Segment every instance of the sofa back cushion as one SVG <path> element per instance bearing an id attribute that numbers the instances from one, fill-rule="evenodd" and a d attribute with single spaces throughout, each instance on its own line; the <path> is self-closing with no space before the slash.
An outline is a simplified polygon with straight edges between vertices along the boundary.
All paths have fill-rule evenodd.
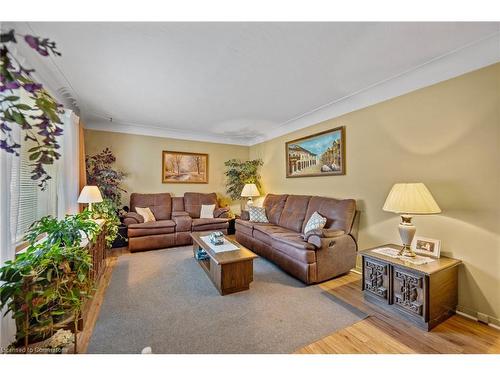
<path id="1" fill-rule="evenodd" d="M 149 207 L 156 219 L 157 220 L 167 220 L 171 219 L 172 206 L 172 202 L 171 197 L 169 193 L 145 194 L 136 193 L 132 193 L 130 199 L 130 209 L 132 212 L 136 212 L 135 207 Z"/>
<path id="2" fill-rule="evenodd" d="M 184 202 L 184 198 L 182 197 L 172 197 L 172 212 L 181 212 L 185 211 Z"/>
<path id="3" fill-rule="evenodd" d="M 266 210 L 266 216 L 270 223 L 274 224 L 278 224 L 288 195 L 284 194 L 285 195 L 267 194 L 263 203 L 263 206 Z"/>
<path id="4" fill-rule="evenodd" d="M 186 192 L 184 195 L 184 210 L 189 213 L 192 218 L 200 218 L 201 206 L 203 204 L 208 205 L 215 204 L 215 208 L 217 209 L 218 205 L 216 193 L 211 193 L 207 194 L 191 192 Z"/>
<path id="5" fill-rule="evenodd" d="M 309 203 L 303 224 L 302 231 L 305 225 L 313 213 L 317 211 L 322 216 L 328 218 L 324 229 L 333 229 L 342 230 L 346 233 L 350 233 L 356 210 L 356 203 L 354 199 L 350 199 L 340 200 L 332 198 L 314 196 L 310 199 Z"/>
<path id="6" fill-rule="evenodd" d="M 306 214 L 311 197 L 302 195 L 289 195 L 287 199 L 278 224 L 283 227 L 299 233 L 303 231 L 303 225 Z"/>

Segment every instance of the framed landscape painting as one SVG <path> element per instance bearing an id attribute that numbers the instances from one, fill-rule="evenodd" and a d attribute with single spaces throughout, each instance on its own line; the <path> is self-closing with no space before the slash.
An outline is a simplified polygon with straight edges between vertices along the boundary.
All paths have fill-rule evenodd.
<path id="1" fill-rule="evenodd" d="M 208 154 L 181 152 L 167 151 L 163 151 L 162 156 L 162 183 L 208 183 Z"/>
<path id="2" fill-rule="evenodd" d="M 286 177 L 309 177 L 335 175 L 345 175 L 345 126 L 314 134 L 313 135 L 287 142 L 285 146 L 286 158 Z"/>

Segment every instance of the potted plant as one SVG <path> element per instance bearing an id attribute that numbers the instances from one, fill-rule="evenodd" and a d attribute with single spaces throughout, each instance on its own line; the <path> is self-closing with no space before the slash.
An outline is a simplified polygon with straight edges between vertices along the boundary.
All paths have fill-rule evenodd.
<path id="1" fill-rule="evenodd" d="M 121 239 L 121 235 L 119 233 L 119 227 L 121 224 L 118 214 L 118 208 L 115 203 L 115 202 L 108 198 L 104 198 L 102 202 L 94 204 L 91 212 L 94 219 L 104 219 L 105 221 L 104 228 L 106 232 L 105 236 L 106 246 L 107 248 L 111 248 L 117 239 Z"/>
<path id="2" fill-rule="evenodd" d="M 254 183 L 260 190 L 261 186 L 260 181 L 259 167 L 263 166 L 263 161 L 260 159 L 244 161 L 234 159 L 230 159 L 224 163 L 227 168 L 225 173 L 226 179 L 226 191 L 232 200 L 241 200 L 241 193 L 245 184 Z"/>
<path id="3" fill-rule="evenodd" d="M 26 237 L 30 241 L 30 245 L 25 252 L 18 254 L 15 260 L 8 261 L 0 269 L 0 307 L 12 312 L 16 325 L 16 340 L 13 344 L 14 347 L 22 347 L 24 353 L 28 353 L 30 344 L 46 340 L 61 328 L 72 327 L 75 336 L 74 343 L 74 351 L 77 352 L 77 327 L 83 304 L 90 295 L 93 287 L 93 281 L 90 275 L 92 260 L 87 248 L 80 246 L 84 235 L 92 241 L 101 229 L 98 224 L 91 220 L 87 212 L 67 217 L 62 220 L 46 217 L 33 224 Z M 38 240 L 40 233 L 45 233 L 46 237 L 42 241 Z"/>
<path id="4" fill-rule="evenodd" d="M 121 201 L 122 193 L 127 191 L 120 187 L 120 185 L 126 175 L 125 173 L 114 169 L 113 165 L 116 161 L 116 158 L 109 148 L 106 148 L 98 154 L 91 156 L 86 154 L 85 163 L 86 161 L 87 183 L 90 185 L 95 185 L 99 187 L 102 195 L 110 200 L 118 207 L 121 205 Z"/>

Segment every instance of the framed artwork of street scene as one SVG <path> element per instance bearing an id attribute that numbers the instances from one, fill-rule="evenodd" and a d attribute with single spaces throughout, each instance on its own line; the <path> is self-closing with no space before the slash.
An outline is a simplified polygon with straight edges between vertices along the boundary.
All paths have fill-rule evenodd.
<path id="1" fill-rule="evenodd" d="M 335 175 L 345 175 L 345 127 L 338 127 L 336 128 L 291 141 L 285 143 L 286 160 L 286 177 L 309 177 Z"/>

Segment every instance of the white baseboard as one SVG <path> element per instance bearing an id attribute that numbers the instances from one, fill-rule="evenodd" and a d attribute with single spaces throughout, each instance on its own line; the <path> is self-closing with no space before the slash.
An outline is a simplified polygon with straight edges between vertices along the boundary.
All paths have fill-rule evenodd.
<path id="1" fill-rule="evenodd" d="M 456 314 L 467 318 L 475 321 L 479 321 L 478 318 L 474 316 L 464 312 L 457 309 L 456 312 Z M 490 322 L 486 324 L 495 329 L 500 330 L 500 325 L 498 325 Z M 499 320 L 494 317 L 488 316 L 490 321 L 493 320 L 497 321 Z"/>

